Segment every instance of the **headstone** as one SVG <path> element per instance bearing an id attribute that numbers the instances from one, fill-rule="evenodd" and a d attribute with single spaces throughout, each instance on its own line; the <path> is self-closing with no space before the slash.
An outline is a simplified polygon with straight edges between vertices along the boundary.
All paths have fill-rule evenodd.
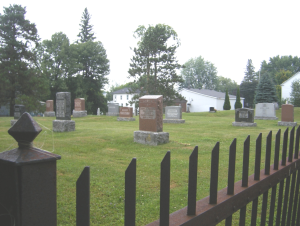
<path id="1" fill-rule="evenodd" d="M 97 116 L 101 115 L 100 114 L 100 108 L 98 108 L 97 111 Z"/>
<path id="2" fill-rule="evenodd" d="M 274 120 L 279 119 L 276 116 L 276 114 L 275 107 L 273 103 L 259 103 L 255 105 L 255 117 L 254 119 L 270 120 Z"/>
<path id="3" fill-rule="evenodd" d="M 108 111 L 106 115 L 109 116 L 119 116 L 119 104 L 117 103 L 110 103 L 106 104 L 108 105 Z"/>
<path id="4" fill-rule="evenodd" d="M 75 121 L 71 120 L 71 96 L 70 92 L 59 92 L 57 93 L 56 94 L 56 120 L 53 121 L 53 131 L 56 132 L 65 132 L 74 131 L 75 129 Z"/>
<path id="5" fill-rule="evenodd" d="M 186 120 L 182 119 L 182 110 L 181 106 L 166 106 L 165 109 L 165 119 L 163 119 L 163 122 L 166 123 L 184 123 L 185 121 Z"/>
<path id="6" fill-rule="evenodd" d="M 85 99 L 83 98 L 76 98 L 78 99 L 74 99 L 74 104 L 73 117 L 83 117 L 87 116 L 87 111 L 85 109 Z"/>
<path id="7" fill-rule="evenodd" d="M 254 122 L 254 111 L 253 109 L 245 108 L 238 108 L 240 109 L 235 109 L 235 122 L 232 123 L 233 126 L 250 127 L 254 127 L 258 125 L 255 123 Z"/>
<path id="8" fill-rule="evenodd" d="M 290 104 L 283 104 L 281 107 L 281 121 L 278 122 L 278 125 L 281 126 L 296 126 L 297 124 L 297 122 L 294 122 L 294 106 Z"/>
<path id="9" fill-rule="evenodd" d="M 23 105 L 14 105 L 14 118 L 15 119 L 11 120 L 11 126 L 13 126 L 22 115 L 25 111 L 25 106 Z"/>
<path id="10" fill-rule="evenodd" d="M 120 107 L 120 111 L 119 116 L 117 120 L 120 121 L 135 121 L 135 118 L 133 116 L 133 108 L 131 107 Z"/>
<path id="11" fill-rule="evenodd" d="M 216 111 L 214 107 L 210 107 L 209 113 L 210 112 L 211 113 L 215 113 Z"/>
<path id="12" fill-rule="evenodd" d="M 156 145 L 165 143 L 169 142 L 169 133 L 163 132 L 163 95 L 147 95 L 139 98 L 139 131 L 134 131 L 134 142 L 150 145 Z"/>
<path id="13" fill-rule="evenodd" d="M 55 112 L 53 110 L 53 100 L 47 100 L 46 103 L 46 111 L 44 112 L 44 116 L 47 117 L 55 117 Z"/>
<path id="14" fill-rule="evenodd" d="M 273 102 L 274 106 L 275 106 L 275 110 L 279 110 L 279 106 L 277 102 Z"/>

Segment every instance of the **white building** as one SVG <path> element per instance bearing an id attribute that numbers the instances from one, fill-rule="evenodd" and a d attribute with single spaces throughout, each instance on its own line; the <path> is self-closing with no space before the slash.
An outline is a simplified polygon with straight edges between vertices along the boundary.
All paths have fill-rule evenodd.
<path id="1" fill-rule="evenodd" d="M 300 80 L 300 72 L 297 72 L 296 74 L 292 76 L 281 84 L 281 94 L 282 100 L 285 99 L 288 101 L 289 101 L 291 96 L 290 96 L 292 89 L 291 87 L 293 82 L 297 80 Z"/>
<path id="2" fill-rule="evenodd" d="M 188 108 L 190 112 L 208 112 L 210 109 L 210 107 L 214 107 L 216 110 L 221 111 L 223 110 L 223 106 L 225 101 L 225 93 L 219 92 L 213 90 L 203 89 L 188 89 L 184 88 L 178 91 L 187 101 L 187 110 Z M 235 109 L 234 108 L 234 105 L 236 101 L 236 96 L 232 95 L 229 95 L 230 104 L 231 106 L 231 110 Z M 240 97 L 241 101 L 243 108 L 244 106 L 244 98 Z"/>
<path id="3" fill-rule="evenodd" d="M 134 95 L 139 94 L 137 93 L 130 94 L 129 90 L 128 88 L 124 88 L 113 92 L 113 101 L 109 101 L 112 103 L 119 103 L 119 106 L 130 107 L 134 108 L 133 109 L 134 115 L 135 113 L 135 104 L 130 105 L 129 101 L 131 101 Z"/>

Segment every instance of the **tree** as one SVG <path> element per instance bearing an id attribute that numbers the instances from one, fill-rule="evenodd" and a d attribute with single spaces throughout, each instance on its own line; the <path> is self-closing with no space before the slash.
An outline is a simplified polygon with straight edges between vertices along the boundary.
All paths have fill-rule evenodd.
<path id="1" fill-rule="evenodd" d="M 258 77 L 256 72 L 255 74 L 255 69 L 253 65 L 252 64 L 252 60 L 250 59 L 248 59 L 244 78 L 240 85 L 240 95 L 245 98 L 244 103 L 245 101 L 245 106 L 250 107 L 252 107 L 254 102 L 255 95 L 255 91 L 258 84 Z"/>
<path id="2" fill-rule="evenodd" d="M 234 105 L 235 109 L 242 108 L 242 104 L 240 98 L 240 92 L 238 87 L 237 90 L 236 98 L 235 107 Z"/>
<path id="3" fill-rule="evenodd" d="M 149 25 L 148 28 L 140 25 L 134 33 L 134 37 L 139 38 L 136 49 L 134 47 L 134 55 L 131 60 L 129 71 L 129 78 L 134 78 L 134 83 L 138 83 L 140 86 L 140 97 L 146 94 L 153 95 L 163 95 L 164 103 L 168 105 L 172 103 L 174 99 L 183 97 L 175 90 L 175 86 L 183 81 L 176 71 L 182 67 L 181 66 L 176 59 L 175 55 L 177 47 L 179 47 L 180 43 L 176 33 L 170 26 L 162 24 L 158 24 L 154 26 Z"/>
<path id="4" fill-rule="evenodd" d="M 239 87 L 237 83 L 233 80 L 229 79 L 231 78 L 226 78 L 221 76 L 217 76 L 217 81 L 216 86 L 214 90 L 221 92 L 226 92 L 227 89 L 228 91 L 228 93 L 234 95 L 236 95 L 238 87 Z"/>
<path id="5" fill-rule="evenodd" d="M 185 63 L 181 71 L 181 75 L 184 81 L 181 83 L 180 87 L 183 88 L 196 88 L 201 89 L 203 88 L 208 89 L 212 89 L 212 90 L 216 88 L 218 79 L 217 78 L 217 69 L 213 64 L 205 60 L 200 56 L 196 58 L 192 58 Z"/>
<path id="6" fill-rule="evenodd" d="M 255 98 L 255 104 L 260 103 L 270 103 L 277 102 L 277 99 L 276 90 L 271 78 L 270 78 L 269 74 L 265 73 L 266 74 L 262 75 L 259 83 L 257 87 Z"/>
<path id="7" fill-rule="evenodd" d="M 292 104 L 296 107 L 300 107 L 300 80 L 297 80 L 293 82 L 291 87 L 292 89 L 291 93 L 290 96 L 291 94 L 291 99 L 290 99 Z"/>
<path id="8" fill-rule="evenodd" d="M 0 104 L 3 105 L 9 103 L 10 105 L 10 115 L 14 115 L 14 104 L 24 104 L 27 111 L 42 110 L 39 101 L 43 100 L 48 94 L 47 79 L 36 69 L 35 64 L 36 56 L 33 50 L 34 46 L 38 45 L 39 38 L 35 24 L 25 19 L 26 8 L 15 4 L 4 8 L 4 13 L 0 15 Z"/>
<path id="9" fill-rule="evenodd" d="M 230 110 L 231 108 L 229 97 L 228 92 L 226 89 L 225 98 L 224 105 L 223 106 L 223 110 Z"/>
<path id="10" fill-rule="evenodd" d="M 94 26 L 90 24 L 91 15 L 88 12 L 87 8 L 85 8 L 82 17 L 80 27 L 81 27 L 80 32 L 77 36 L 81 39 L 78 40 L 82 43 L 84 43 L 89 41 L 93 41 L 97 38 L 94 37 L 94 33 L 92 31 L 93 27 Z"/>

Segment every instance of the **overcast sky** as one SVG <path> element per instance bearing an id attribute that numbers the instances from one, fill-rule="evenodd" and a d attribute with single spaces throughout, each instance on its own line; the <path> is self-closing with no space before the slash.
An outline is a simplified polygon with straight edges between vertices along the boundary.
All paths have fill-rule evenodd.
<path id="1" fill-rule="evenodd" d="M 113 1 L 95 0 L 74 1 L 66 0 L 39 1 L 35 0 L 0 0 L 1 14 L 3 13 L 3 6 L 7 7 L 11 4 L 20 4 L 26 7 L 27 12 L 26 17 L 30 22 L 35 23 L 41 40 L 50 39 L 55 32 L 64 32 L 72 43 L 76 40 L 83 11 L 86 6 L 91 16 L 91 20 L 97 41 L 101 41 L 106 49 L 108 58 L 110 62 L 110 73 L 108 77 L 111 84 L 124 84 L 130 80 L 127 79 L 130 59 L 134 53 L 129 49 L 136 45 L 137 40 L 133 37 L 133 33 L 139 25 L 154 25 L 160 23 L 169 25 L 176 31 L 181 42 L 181 46 L 177 49 L 177 58 L 182 65 L 191 58 L 201 56 L 207 61 L 211 62 L 217 67 L 218 75 L 235 80 L 238 84 L 242 81 L 248 59 L 252 59 L 255 69 L 259 71 L 261 62 L 265 59 L 268 63 L 270 57 L 287 55 L 300 56 L 299 32 L 299 18 L 300 0 L 294 0 L 254 0 L 250 1 L 218 0 L 214 1 L 190 0 L 181 1 L 167 0 L 117 0 Z"/>

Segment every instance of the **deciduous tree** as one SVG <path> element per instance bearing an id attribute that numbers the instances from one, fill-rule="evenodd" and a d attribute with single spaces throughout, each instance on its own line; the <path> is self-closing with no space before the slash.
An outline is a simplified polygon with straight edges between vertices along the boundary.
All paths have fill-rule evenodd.
<path id="1" fill-rule="evenodd" d="M 296 107 L 300 107 L 300 80 L 297 80 L 293 82 L 291 87 L 292 89 L 290 96 L 291 94 L 291 103 Z"/>

